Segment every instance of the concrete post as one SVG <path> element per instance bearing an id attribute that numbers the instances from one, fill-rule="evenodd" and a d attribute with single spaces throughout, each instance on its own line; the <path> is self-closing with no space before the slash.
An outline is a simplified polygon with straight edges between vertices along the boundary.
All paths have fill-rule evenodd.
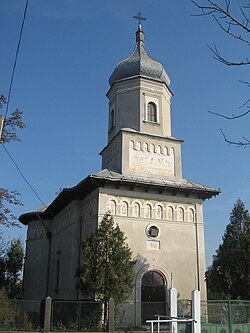
<path id="1" fill-rule="evenodd" d="M 196 290 L 195 290 L 193 291 L 192 292 L 192 318 L 194 319 L 193 328 L 193 333 L 201 333 L 201 320 L 200 303 L 200 291 Z"/>
<path id="2" fill-rule="evenodd" d="M 52 298 L 48 296 L 45 301 L 45 307 L 44 324 L 44 330 L 42 331 L 46 332 L 50 332 L 51 317 L 52 305 Z"/>
<path id="3" fill-rule="evenodd" d="M 171 319 L 173 318 L 177 318 L 177 289 L 173 288 L 171 288 L 170 291 L 170 315 Z M 177 333 L 177 322 L 172 322 L 171 325 L 171 333 Z"/>
<path id="4" fill-rule="evenodd" d="M 114 332 L 114 299 L 112 298 L 110 298 L 108 304 L 108 332 Z"/>

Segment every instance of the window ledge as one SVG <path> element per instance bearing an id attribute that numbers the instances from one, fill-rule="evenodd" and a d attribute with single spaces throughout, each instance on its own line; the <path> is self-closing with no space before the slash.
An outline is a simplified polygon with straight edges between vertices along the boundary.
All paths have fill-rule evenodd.
<path id="1" fill-rule="evenodd" d="M 160 123 L 146 120 L 143 120 L 144 123 L 149 124 L 155 126 L 160 126 Z"/>

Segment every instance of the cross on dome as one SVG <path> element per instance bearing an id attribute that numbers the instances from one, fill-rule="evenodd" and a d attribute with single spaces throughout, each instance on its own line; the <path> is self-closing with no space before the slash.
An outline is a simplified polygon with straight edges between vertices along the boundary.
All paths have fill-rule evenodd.
<path id="1" fill-rule="evenodd" d="M 133 18 L 137 19 L 139 23 L 138 24 L 138 28 L 141 28 L 141 21 L 145 21 L 146 19 L 146 18 L 141 16 L 143 15 L 139 12 L 138 11 L 137 15 L 134 15 Z"/>

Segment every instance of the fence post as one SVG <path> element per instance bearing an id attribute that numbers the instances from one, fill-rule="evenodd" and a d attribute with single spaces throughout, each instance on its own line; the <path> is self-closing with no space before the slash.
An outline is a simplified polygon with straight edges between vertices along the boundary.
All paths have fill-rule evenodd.
<path id="1" fill-rule="evenodd" d="M 171 319 L 173 318 L 177 318 L 177 289 L 173 288 L 171 288 L 170 291 L 170 315 Z M 171 333 L 177 333 L 177 322 L 172 322 L 171 325 Z"/>
<path id="2" fill-rule="evenodd" d="M 52 298 L 48 296 L 49 297 L 46 297 L 45 303 L 45 307 L 44 324 L 44 332 L 50 332 L 51 315 L 52 305 Z"/>
<path id="3" fill-rule="evenodd" d="M 114 332 L 114 299 L 112 298 L 110 298 L 108 304 L 108 332 Z"/>
<path id="4" fill-rule="evenodd" d="M 201 333 L 201 320 L 200 303 L 200 291 L 196 290 L 193 290 L 192 293 L 192 317 L 194 321 L 193 324 L 193 333 Z"/>
<path id="5" fill-rule="evenodd" d="M 229 329 L 229 333 L 232 333 L 232 315 L 231 306 L 231 302 L 232 301 L 228 300 L 228 319 Z"/>

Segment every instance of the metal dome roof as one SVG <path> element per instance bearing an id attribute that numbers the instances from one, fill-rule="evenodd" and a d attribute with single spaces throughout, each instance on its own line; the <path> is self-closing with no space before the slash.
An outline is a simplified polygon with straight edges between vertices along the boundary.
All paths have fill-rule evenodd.
<path id="1" fill-rule="evenodd" d="M 130 57 L 120 62 L 116 67 L 109 79 L 109 83 L 111 87 L 115 82 L 125 79 L 137 76 L 141 76 L 157 80 L 162 82 L 169 86 L 170 80 L 168 76 L 161 63 L 151 58 L 148 54 L 145 48 L 144 43 L 144 34 L 142 30 L 140 24 L 136 33 L 136 44 L 133 52 Z"/>

